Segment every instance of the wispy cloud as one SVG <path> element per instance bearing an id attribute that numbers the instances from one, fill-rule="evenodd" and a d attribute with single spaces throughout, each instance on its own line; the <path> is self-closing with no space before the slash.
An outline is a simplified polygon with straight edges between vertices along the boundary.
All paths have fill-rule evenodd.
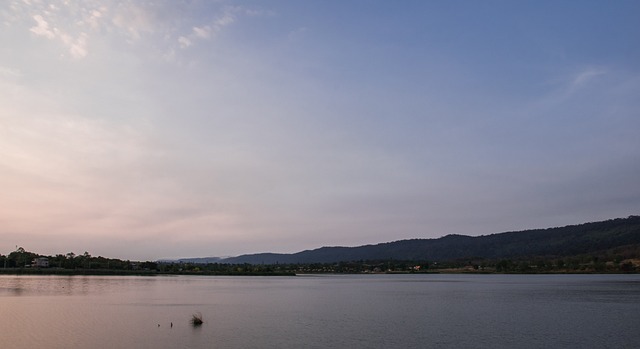
<path id="1" fill-rule="evenodd" d="M 593 89 L 598 89 L 602 87 L 598 82 L 611 73 L 610 69 L 604 67 L 592 66 L 587 66 L 576 69 L 574 68 L 570 71 L 561 73 L 550 79 L 544 85 L 546 88 L 543 95 L 535 102 L 538 107 L 555 108 L 562 104 L 566 103 L 572 99 Z"/>
<path id="2" fill-rule="evenodd" d="M 240 12 L 240 8 L 226 8 L 221 15 L 210 22 L 200 26 L 196 26 L 192 27 L 192 31 L 190 33 L 181 36 L 177 39 L 180 47 L 184 49 L 192 46 L 196 41 L 203 40 L 208 40 L 217 35 L 226 27 L 229 26 L 235 22 L 237 17 L 237 13 Z"/>
<path id="3" fill-rule="evenodd" d="M 210 38 L 212 29 L 210 26 L 205 26 L 201 27 L 194 27 L 193 30 L 194 34 L 198 37 L 202 39 L 206 39 Z"/>
<path id="4" fill-rule="evenodd" d="M 73 59 L 77 59 L 84 58 L 88 53 L 87 47 L 89 36 L 83 29 L 82 21 L 78 21 L 75 25 L 70 25 L 64 29 L 60 26 L 64 23 L 59 17 L 61 8 L 52 4 L 47 8 L 35 8 L 34 11 L 42 11 L 42 13 L 33 15 L 32 17 L 36 24 L 28 29 L 34 35 L 61 42 Z M 92 11 L 87 23 L 93 27 L 97 26 L 97 20 L 100 16 L 100 12 L 96 10 Z"/>
<path id="5" fill-rule="evenodd" d="M 301 27 L 289 32 L 288 36 L 288 40 L 293 41 L 301 40 L 306 34 L 308 32 L 308 28 L 306 27 Z"/>
<path id="6" fill-rule="evenodd" d="M 583 87 L 584 87 L 599 76 L 606 74 L 607 70 L 603 68 L 597 67 L 587 67 L 573 76 L 570 83 L 570 90 L 574 91 Z"/>
<path id="7" fill-rule="evenodd" d="M 13 68 L 8 67 L 0 66 L 0 76 L 3 76 L 9 78 L 18 78 L 22 76 L 22 72 L 20 70 Z"/>
<path id="8" fill-rule="evenodd" d="M 14 1 L 6 12 L 2 13 L 6 26 L 20 25 L 20 18 L 29 15 L 28 30 L 35 36 L 60 42 L 70 56 L 75 59 L 82 59 L 91 53 L 91 42 L 105 35 L 119 34 L 132 46 L 147 42 L 151 39 L 167 43 L 164 47 L 154 47 L 168 57 L 175 57 L 175 48 L 184 49 L 191 47 L 200 41 L 210 40 L 237 21 L 240 16 L 257 16 L 263 12 L 240 7 L 220 6 L 217 11 L 213 11 L 209 20 L 204 20 L 202 24 L 183 28 L 181 23 L 172 17 L 173 12 L 190 11 L 189 7 L 169 2 L 165 3 L 141 3 L 122 0 L 107 3 L 97 2 L 72 2 L 60 0 L 46 3 L 35 1 Z"/>
<path id="9" fill-rule="evenodd" d="M 55 38 L 55 34 L 49 27 L 49 25 L 47 21 L 40 15 L 36 15 L 32 17 L 36 21 L 37 25 L 31 28 L 30 29 L 31 32 L 39 36 L 43 36 L 47 38 L 51 39 Z"/>
<path id="10" fill-rule="evenodd" d="M 153 34 L 163 30 L 162 25 L 155 16 L 156 13 L 151 9 L 146 9 L 135 3 L 124 2 L 116 3 L 110 13 L 112 13 L 110 20 L 115 27 L 123 31 L 130 41 L 134 42 L 141 39 L 145 35 Z"/>

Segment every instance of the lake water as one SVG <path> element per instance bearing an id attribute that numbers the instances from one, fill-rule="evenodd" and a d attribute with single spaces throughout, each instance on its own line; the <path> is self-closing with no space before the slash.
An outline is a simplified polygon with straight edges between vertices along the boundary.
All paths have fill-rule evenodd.
<path id="1" fill-rule="evenodd" d="M 0 276 L 0 348 L 380 348 L 640 348 L 640 275 L 438 275 L 332 275 L 285 277 L 223 277 L 169 276 L 143 277 L 119 276 Z M 192 314 L 200 311 L 205 321 L 202 326 L 194 327 L 189 322 Z"/>

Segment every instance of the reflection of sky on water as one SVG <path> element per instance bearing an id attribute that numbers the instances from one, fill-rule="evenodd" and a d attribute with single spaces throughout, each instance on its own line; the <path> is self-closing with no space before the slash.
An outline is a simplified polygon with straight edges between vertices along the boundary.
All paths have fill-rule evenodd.
<path id="1" fill-rule="evenodd" d="M 107 293 L 116 291 L 130 285 L 138 285 L 138 287 L 142 287 L 147 284 L 154 281 L 153 278 L 147 277 L 96 276 L 39 276 L 23 275 L 19 276 L 13 275 L 0 275 L 0 296 L 4 295 L 19 296 L 45 296 L 64 295 L 69 296 Z"/>
<path id="2" fill-rule="evenodd" d="M 640 314 L 638 286 L 640 279 L 638 275 L 372 275 L 288 277 L 210 277 L 54 276 L 5 276 L 0 276 L 0 346 L 15 349 L 40 347 L 63 348 L 324 348 L 458 348 L 479 347 L 494 348 L 591 347 L 638 347 L 640 336 L 636 329 Z M 204 324 L 194 328 L 190 322 L 193 313 L 202 313 Z"/>

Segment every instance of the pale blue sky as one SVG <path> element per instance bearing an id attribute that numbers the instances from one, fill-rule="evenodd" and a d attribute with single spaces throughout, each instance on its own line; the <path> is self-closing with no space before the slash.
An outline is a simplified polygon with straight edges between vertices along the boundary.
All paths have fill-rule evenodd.
<path id="1" fill-rule="evenodd" d="M 17 246 L 44 254 L 73 252 L 133 259 L 231 255 L 258 252 L 295 252 L 327 245 L 351 246 L 410 238 L 434 238 L 453 233 L 475 235 L 579 223 L 640 214 L 640 4 L 636 1 L 399 1 L 73 1 L 2 1 L 0 15 L 0 253 L 6 254 Z"/>

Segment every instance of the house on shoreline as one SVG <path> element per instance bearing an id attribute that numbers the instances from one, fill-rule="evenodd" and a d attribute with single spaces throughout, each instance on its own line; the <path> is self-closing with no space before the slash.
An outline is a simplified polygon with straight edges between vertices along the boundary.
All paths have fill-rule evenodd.
<path id="1" fill-rule="evenodd" d="M 49 262 L 48 258 L 44 257 L 41 257 L 33 259 L 31 266 L 35 268 L 48 268 L 49 266 Z"/>

